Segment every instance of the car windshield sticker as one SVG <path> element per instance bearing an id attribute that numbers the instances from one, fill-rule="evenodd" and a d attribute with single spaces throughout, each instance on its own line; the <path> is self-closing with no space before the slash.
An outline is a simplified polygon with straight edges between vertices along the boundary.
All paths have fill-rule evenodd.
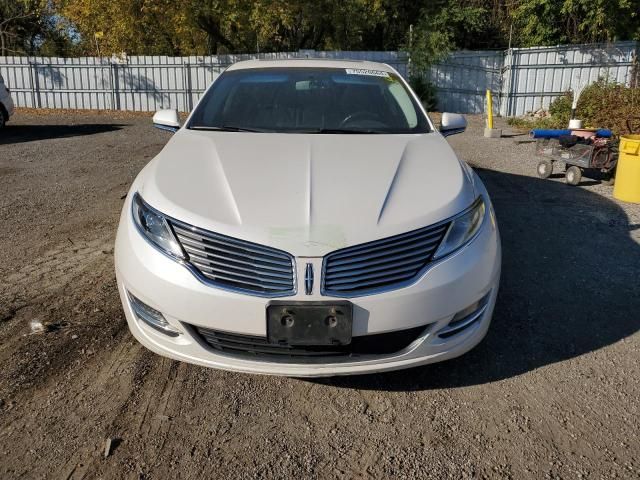
<path id="1" fill-rule="evenodd" d="M 389 78 L 389 73 L 384 71 L 380 71 L 367 69 L 345 69 L 347 74 L 352 75 L 362 75 Z"/>

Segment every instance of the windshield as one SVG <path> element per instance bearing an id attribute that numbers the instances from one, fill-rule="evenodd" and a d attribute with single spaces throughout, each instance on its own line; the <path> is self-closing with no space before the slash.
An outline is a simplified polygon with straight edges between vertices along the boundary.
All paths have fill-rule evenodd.
<path id="1" fill-rule="evenodd" d="M 382 71 L 358 69 L 310 68 L 265 68 L 227 71 L 218 78 L 197 107 L 188 125 L 192 129 L 296 133 L 352 133 L 363 134 L 388 133 L 393 134 L 430 132 L 427 119 L 399 78 L 395 75 Z"/>

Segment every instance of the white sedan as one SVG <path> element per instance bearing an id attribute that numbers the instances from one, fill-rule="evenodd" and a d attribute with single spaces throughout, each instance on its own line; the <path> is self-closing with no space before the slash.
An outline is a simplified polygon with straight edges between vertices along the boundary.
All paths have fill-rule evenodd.
<path id="1" fill-rule="evenodd" d="M 205 366 L 236 371 L 305 377 L 369 373 L 412 367 L 459 356 L 478 344 L 487 332 L 498 292 L 501 264 L 500 239 L 490 199 L 479 177 L 453 153 L 444 136 L 463 131 L 467 123 L 460 115 L 446 114 L 438 131 L 406 82 L 389 65 L 367 62 L 317 60 L 245 61 L 229 67 L 209 88 L 182 127 L 174 110 L 159 111 L 154 117 L 155 126 L 176 132 L 165 147 L 140 173 L 132 185 L 122 212 L 115 248 L 118 288 L 131 332 L 145 346 L 161 355 Z"/>
<path id="2" fill-rule="evenodd" d="M 4 127 L 6 123 L 13 114 L 14 112 L 14 103 L 10 94 L 10 90 L 6 85 L 3 77 L 0 74 L 0 129 Z"/>

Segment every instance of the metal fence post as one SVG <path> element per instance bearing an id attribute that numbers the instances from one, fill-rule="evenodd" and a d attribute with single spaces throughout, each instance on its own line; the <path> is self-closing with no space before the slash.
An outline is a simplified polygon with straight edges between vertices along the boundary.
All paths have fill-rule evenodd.
<path id="1" fill-rule="evenodd" d="M 37 71 L 37 62 L 29 62 L 30 67 L 30 71 L 32 74 L 32 92 L 34 100 L 34 107 L 42 108 L 41 93 L 40 93 L 38 72 Z"/>
<path id="2" fill-rule="evenodd" d="M 29 71 L 29 81 L 31 89 L 31 104 L 32 108 L 36 108 L 36 90 L 34 77 L 33 66 L 32 62 L 28 61 Z"/>
<path id="3" fill-rule="evenodd" d="M 121 110 L 121 106 L 119 86 L 118 67 L 117 63 L 112 63 L 111 66 L 112 91 L 112 96 L 114 104 L 116 110 Z"/>
<path id="4" fill-rule="evenodd" d="M 184 107 L 190 112 L 193 107 L 193 98 L 191 70 L 191 65 L 188 59 L 184 63 L 183 61 L 181 70 L 182 72 L 183 87 L 184 99 Z"/>
<path id="5" fill-rule="evenodd" d="M 186 64 L 187 82 L 186 86 L 187 90 L 187 106 L 190 113 L 193 108 L 193 100 L 192 81 L 191 66 L 188 60 Z"/>
<path id="6" fill-rule="evenodd" d="M 119 110 L 116 106 L 116 95 L 115 74 L 114 70 L 116 65 L 112 62 L 110 62 L 110 66 L 109 70 L 110 74 L 111 99 L 111 109 L 115 110 Z"/>
<path id="7" fill-rule="evenodd" d="M 184 94 L 183 100 L 185 108 L 187 108 L 188 102 L 187 84 L 186 73 L 186 64 L 183 60 L 181 68 L 182 84 L 183 96 Z M 177 104 L 175 108 L 179 109 L 178 105 Z"/>
<path id="8" fill-rule="evenodd" d="M 504 89 L 505 93 L 501 100 L 501 115 L 508 117 L 512 115 L 514 108 L 513 102 L 515 101 L 514 96 L 514 76 L 515 74 L 514 49 L 508 49 L 505 57 L 507 61 L 503 63 L 502 76 L 502 89 Z M 506 80 L 505 82 L 504 75 L 506 75 Z"/>

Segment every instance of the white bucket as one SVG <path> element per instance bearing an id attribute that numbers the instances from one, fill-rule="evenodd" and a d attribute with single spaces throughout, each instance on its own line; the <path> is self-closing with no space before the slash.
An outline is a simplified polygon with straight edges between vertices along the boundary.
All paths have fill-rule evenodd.
<path id="1" fill-rule="evenodd" d="M 575 119 L 571 119 L 569 123 L 569 129 L 581 129 L 583 126 L 583 121 L 581 120 Z"/>

